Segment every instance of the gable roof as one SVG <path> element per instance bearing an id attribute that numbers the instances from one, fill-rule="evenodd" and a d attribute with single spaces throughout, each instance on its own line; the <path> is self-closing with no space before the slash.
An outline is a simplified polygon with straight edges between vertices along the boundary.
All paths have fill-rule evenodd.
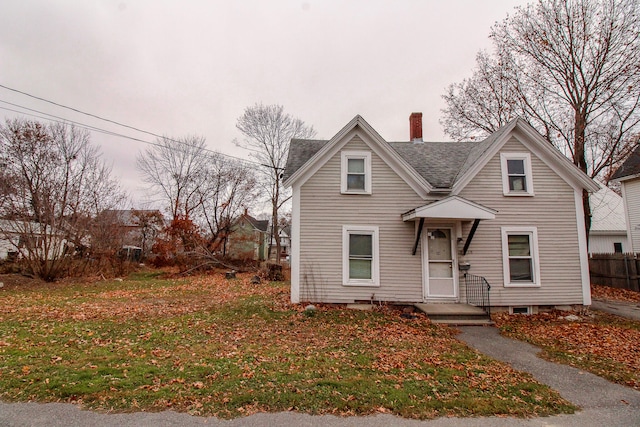
<path id="1" fill-rule="evenodd" d="M 259 231 L 263 232 L 267 232 L 268 230 L 269 224 L 269 220 L 259 220 L 247 214 L 242 214 L 238 220 L 244 219 L 254 228 Z"/>
<path id="2" fill-rule="evenodd" d="M 363 129 L 374 143 L 373 149 L 380 147 L 382 152 L 378 154 L 416 190 L 415 183 L 424 191 L 416 191 L 423 197 L 432 192 L 450 192 L 457 195 L 466 185 L 503 146 L 512 136 L 517 135 L 519 140 L 568 182 L 591 191 L 597 191 L 599 186 L 556 149 L 526 122 L 521 119 L 514 119 L 481 142 L 386 142 L 361 116 L 357 116 L 330 140 L 292 140 L 289 151 L 289 155 L 283 176 L 284 183 L 287 187 L 304 175 L 313 173 L 319 167 L 347 141 L 347 137 L 356 129 Z"/>
<path id="3" fill-rule="evenodd" d="M 432 185 L 410 165 L 408 161 L 392 148 L 360 115 L 357 115 L 331 139 L 327 141 L 314 140 L 310 141 L 296 140 L 298 144 L 291 144 L 286 166 L 283 175 L 285 186 L 289 186 L 296 182 L 303 182 L 311 176 L 334 155 L 355 136 L 359 136 L 375 153 L 421 196 L 426 197 L 433 189 Z"/>
<path id="4" fill-rule="evenodd" d="M 626 223 L 624 206 L 622 197 L 617 194 L 612 190 L 607 187 L 604 187 L 597 192 L 590 195 L 590 201 L 592 212 L 591 232 L 619 232 L 626 235 Z"/>
<path id="5" fill-rule="evenodd" d="M 633 152 L 629 155 L 625 161 L 616 171 L 612 177 L 611 180 L 621 181 L 634 178 L 640 176 L 640 142 Z"/>

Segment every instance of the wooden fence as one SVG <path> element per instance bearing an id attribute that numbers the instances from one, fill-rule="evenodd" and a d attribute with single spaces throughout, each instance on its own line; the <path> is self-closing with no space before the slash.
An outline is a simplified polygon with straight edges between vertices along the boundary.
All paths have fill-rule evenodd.
<path id="1" fill-rule="evenodd" d="M 620 254 L 592 254 L 589 260 L 589 264 L 591 283 L 609 286 L 614 288 L 627 289 L 635 291 L 640 291 L 640 253 L 632 254 L 634 253 Z"/>

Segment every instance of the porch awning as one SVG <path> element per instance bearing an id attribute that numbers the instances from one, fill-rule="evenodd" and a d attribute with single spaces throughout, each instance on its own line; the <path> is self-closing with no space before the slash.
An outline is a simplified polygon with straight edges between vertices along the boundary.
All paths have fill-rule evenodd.
<path id="1" fill-rule="evenodd" d="M 438 219 L 444 219 L 465 220 L 469 221 L 476 220 L 486 220 L 495 219 L 496 211 L 458 196 L 450 196 L 440 200 L 411 210 L 401 215 L 404 222 L 423 218 Z"/>

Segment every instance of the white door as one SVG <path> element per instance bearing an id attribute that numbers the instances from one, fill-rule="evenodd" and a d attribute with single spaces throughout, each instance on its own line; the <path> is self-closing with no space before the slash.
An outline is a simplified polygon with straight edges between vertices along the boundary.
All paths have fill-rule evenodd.
<path id="1" fill-rule="evenodd" d="M 428 228 L 425 238 L 427 248 L 424 252 L 426 256 L 426 298 L 456 299 L 458 295 L 455 258 L 455 253 L 452 242 L 452 229 L 448 228 Z"/>

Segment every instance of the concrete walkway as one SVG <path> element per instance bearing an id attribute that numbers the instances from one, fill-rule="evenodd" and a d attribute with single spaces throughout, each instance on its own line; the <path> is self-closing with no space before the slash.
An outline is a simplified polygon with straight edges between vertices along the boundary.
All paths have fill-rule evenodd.
<path id="1" fill-rule="evenodd" d="M 640 321 L 640 303 L 636 302 L 609 301 L 593 299 L 591 308 L 631 319 Z"/>
<path id="2" fill-rule="evenodd" d="M 631 388 L 612 383 L 596 375 L 565 365 L 549 362 L 537 357 L 539 348 L 526 343 L 501 336 L 497 328 L 491 327 L 467 327 L 459 329 L 463 332 L 457 337 L 482 353 L 509 364 L 515 369 L 532 374 L 534 378 L 556 390 L 566 399 L 582 408 L 579 419 L 588 416 L 581 421 L 586 424 L 567 424 L 565 425 L 622 426 L 640 426 L 640 393 Z"/>

